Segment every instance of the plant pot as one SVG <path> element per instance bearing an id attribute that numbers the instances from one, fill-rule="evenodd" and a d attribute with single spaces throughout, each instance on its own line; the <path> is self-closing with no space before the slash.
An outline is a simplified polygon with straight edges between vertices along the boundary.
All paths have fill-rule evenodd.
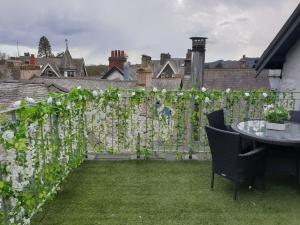
<path id="1" fill-rule="evenodd" d="M 283 124 L 277 123 L 273 123 L 267 122 L 266 124 L 266 128 L 272 130 L 277 130 L 282 131 L 286 130 L 286 125 L 284 122 Z"/>

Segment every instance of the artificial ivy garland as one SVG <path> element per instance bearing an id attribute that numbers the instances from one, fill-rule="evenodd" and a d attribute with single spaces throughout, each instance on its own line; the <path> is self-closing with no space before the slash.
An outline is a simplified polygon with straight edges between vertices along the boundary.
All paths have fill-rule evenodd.
<path id="1" fill-rule="evenodd" d="M 263 118 L 263 106 L 278 102 L 288 108 L 292 109 L 295 103 L 292 93 L 283 93 L 279 95 L 274 92 L 266 92 L 262 90 L 257 90 L 249 92 L 228 90 L 224 91 L 214 91 L 203 88 L 199 91 L 193 89 L 188 91 L 168 91 L 155 88 L 150 92 L 140 88 L 133 90 L 121 90 L 114 88 L 90 91 L 77 87 L 65 95 L 57 94 L 52 94 L 44 101 L 37 103 L 34 99 L 30 98 L 15 102 L 17 121 L 4 121 L 0 134 L 0 142 L 2 150 L 0 170 L 1 176 L 0 184 L 1 196 L 1 202 L 0 223 L 14 225 L 29 224 L 33 215 L 38 212 L 46 201 L 53 198 L 70 172 L 82 163 L 89 149 L 99 152 L 108 152 L 116 154 L 125 152 L 133 154 L 146 159 L 157 152 L 171 152 L 176 153 L 177 158 L 183 158 L 186 154 L 191 155 L 202 150 L 207 152 L 207 141 L 204 129 L 206 122 L 206 113 L 219 108 L 224 108 L 226 113 L 226 119 L 230 123 L 249 118 Z"/>

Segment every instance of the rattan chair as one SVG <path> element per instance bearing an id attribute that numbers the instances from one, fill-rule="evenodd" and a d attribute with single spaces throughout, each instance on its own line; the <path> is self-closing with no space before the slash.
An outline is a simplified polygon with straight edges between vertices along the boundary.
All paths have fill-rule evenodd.
<path id="1" fill-rule="evenodd" d="M 209 126 L 219 129 L 233 132 L 233 130 L 230 125 L 226 125 L 225 122 L 224 110 L 222 109 L 218 110 L 217 110 L 208 114 L 207 115 Z M 251 140 L 249 140 L 243 137 L 241 143 L 242 146 L 241 151 L 243 151 L 239 153 L 244 153 L 250 151 L 253 147 L 253 141 Z"/>
<path id="2" fill-rule="evenodd" d="M 296 123 L 300 123 L 300 111 L 290 111 L 290 120 L 288 121 Z"/>
<path id="3" fill-rule="evenodd" d="M 233 131 L 231 127 L 226 125 L 225 122 L 224 110 L 222 109 L 218 110 L 217 110 L 208 114 L 207 113 L 207 117 L 209 125 L 210 126 L 218 129 L 230 131 Z"/>
<path id="4" fill-rule="evenodd" d="M 214 189 L 214 175 L 216 174 L 226 178 L 230 180 L 235 184 L 234 199 L 236 200 L 238 188 L 240 183 L 248 183 L 253 185 L 255 178 L 259 176 L 263 179 L 264 175 L 265 159 L 265 151 L 264 147 L 257 148 L 241 155 L 241 139 L 239 134 L 234 132 L 226 131 L 208 126 L 205 127 L 208 139 L 211 152 L 212 160 L 212 167 L 211 188 Z"/>

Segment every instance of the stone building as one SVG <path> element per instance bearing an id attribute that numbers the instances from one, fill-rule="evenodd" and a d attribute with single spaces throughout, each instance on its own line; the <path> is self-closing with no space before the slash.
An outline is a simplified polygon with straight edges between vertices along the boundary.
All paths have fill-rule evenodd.
<path id="1" fill-rule="evenodd" d="M 85 62 L 83 58 L 72 58 L 72 57 L 67 44 L 65 52 L 61 54 L 56 57 L 42 58 L 38 58 L 38 63 L 41 67 L 41 76 L 48 77 L 84 77 L 88 76 L 85 66 Z"/>
<path id="2" fill-rule="evenodd" d="M 129 62 L 127 62 L 127 57 L 124 51 L 125 50 L 113 50 L 112 52 L 111 50 L 111 55 L 108 59 L 109 63 L 108 71 L 102 76 L 102 79 L 113 80 L 136 80 L 136 74 L 134 70 L 131 67 Z"/>
<path id="3" fill-rule="evenodd" d="M 299 110 L 300 108 L 300 78 L 299 80 L 300 63 L 300 3 L 295 10 L 276 36 L 264 52 L 261 57 L 258 63 L 256 68 L 258 77 L 261 77 L 262 70 L 269 69 L 270 71 L 270 76 L 271 88 L 276 89 L 282 91 L 292 91 L 297 92 L 295 96 L 297 100 L 296 108 Z"/>

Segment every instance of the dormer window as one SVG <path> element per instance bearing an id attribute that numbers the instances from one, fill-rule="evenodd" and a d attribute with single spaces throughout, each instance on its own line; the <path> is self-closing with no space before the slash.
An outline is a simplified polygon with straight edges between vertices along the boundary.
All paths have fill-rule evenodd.
<path id="1" fill-rule="evenodd" d="M 75 77 L 75 71 L 73 70 L 68 70 L 64 72 L 64 77 Z"/>

